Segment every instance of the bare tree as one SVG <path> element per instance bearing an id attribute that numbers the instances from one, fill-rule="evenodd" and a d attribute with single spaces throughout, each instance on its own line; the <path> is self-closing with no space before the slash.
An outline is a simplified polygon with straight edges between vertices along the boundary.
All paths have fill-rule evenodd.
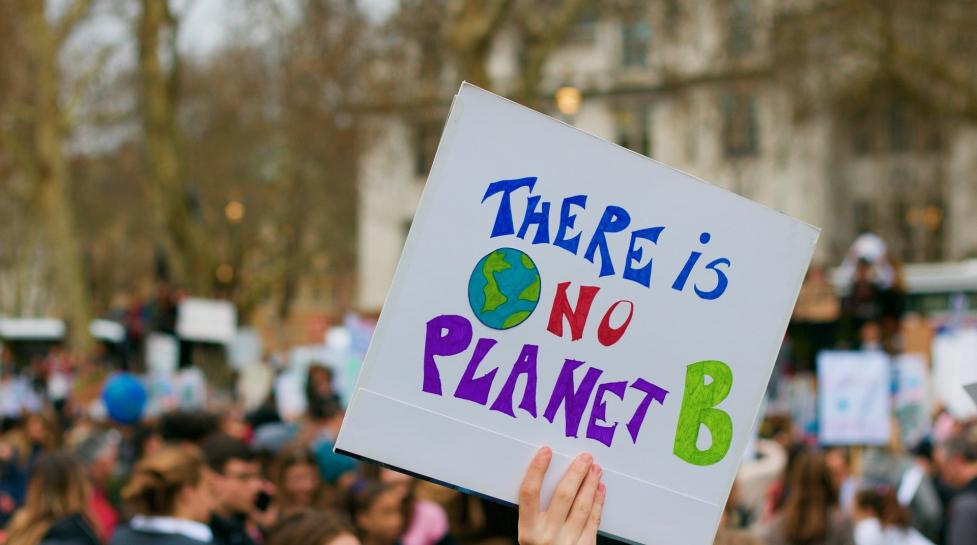
<path id="1" fill-rule="evenodd" d="M 140 112 L 144 130 L 145 150 L 155 203 L 162 215 L 161 222 L 168 236 L 170 253 L 177 265 L 182 283 L 197 294 L 210 294 L 215 283 L 216 261 L 210 239 L 201 221 L 195 188 L 186 181 L 183 156 L 181 152 L 182 132 L 177 121 L 180 92 L 180 54 L 177 47 L 178 20 L 165 0 L 142 0 L 137 29 L 138 53 L 138 69 L 141 101 Z"/>
<path id="2" fill-rule="evenodd" d="M 74 349 L 85 350 L 91 345 L 87 327 L 91 317 L 90 298 L 75 221 L 75 213 L 68 197 L 71 181 L 65 150 L 65 140 L 70 125 L 61 102 L 62 82 L 59 60 L 66 40 L 88 13 L 92 0 L 76 0 L 68 5 L 59 18 L 51 21 L 46 11 L 46 2 L 21 0 L 15 3 L 21 23 L 16 34 L 23 42 L 29 63 L 27 80 L 30 100 L 11 110 L 13 118 L 4 120 L 0 128 L 6 150 L 17 159 L 17 168 L 29 181 L 28 198 L 33 217 L 42 227 L 58 302 L 69 326 L 68 344 Z"/>

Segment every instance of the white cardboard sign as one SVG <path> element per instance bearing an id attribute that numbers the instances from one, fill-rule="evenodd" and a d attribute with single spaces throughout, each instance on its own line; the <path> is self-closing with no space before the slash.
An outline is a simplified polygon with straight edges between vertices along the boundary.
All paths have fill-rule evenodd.
<path id="1" fill-rule="evenodd" d="M 822 351 L 818 358 L 819 441 L 823 444 L 834 445 L 882 445 L 889 441 L 891 431 L 890 408 L 891 375 L 888 356 L 882 351 Z"/>
<path id="2" fill-rule="evenodd" d="M 337 449 L 514 504 L 520 481 L 537 447 L 548 444 L 556 452 L 543 489 L 544 502 L 575 454 L 590 451 L 603 468 L 608 494 L 601 529 L 608 535 L 652 545 L 710 545 L 751 430 L 818 234 L 817 229 L 465 83 L 456 97 L 422 198 L 338 441 Z"/>

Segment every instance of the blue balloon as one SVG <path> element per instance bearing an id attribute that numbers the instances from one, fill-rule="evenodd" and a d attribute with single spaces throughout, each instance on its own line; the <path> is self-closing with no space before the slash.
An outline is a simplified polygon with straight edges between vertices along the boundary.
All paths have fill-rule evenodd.
<path id="1" fill-rule="evenodd" d="M 136 377 L 129 373 L 117 373 L 106 382 L 102 394 L 102 399 L 110 418 L 119 423 L 129 425 L 137 423 L 141 418 L 147 402 L 147 392 L 144 386 Z"/>

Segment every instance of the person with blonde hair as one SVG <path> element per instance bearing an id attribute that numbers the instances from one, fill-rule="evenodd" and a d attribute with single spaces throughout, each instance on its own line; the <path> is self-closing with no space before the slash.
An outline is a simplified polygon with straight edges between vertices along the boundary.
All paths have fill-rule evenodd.
<path id="1" fill-rule="evenodd" d="M 213 511 L 215 502 L 206 474 L 209 470 L 201 454 L 196 449 L 169 447 L 142 460 L 135 465 L 130 480 L 122 491 L 123 502 L 137 513 L 130 522 L 117 530 L 110 545 L 197 545 L 213 543 L 213 535 L 207 524 Z"/>
<path id="2" fill-rule="evenodd" d="M 92 491 L 83 468 L 79 462 L 70 455 L 59 452 L 42 453 L 34 463 L 28 486 L 25 505 L 16 512 L 8 528 L 6 545 L 102 545 L 91 523 L 93 519 L 89 510 Z"/>

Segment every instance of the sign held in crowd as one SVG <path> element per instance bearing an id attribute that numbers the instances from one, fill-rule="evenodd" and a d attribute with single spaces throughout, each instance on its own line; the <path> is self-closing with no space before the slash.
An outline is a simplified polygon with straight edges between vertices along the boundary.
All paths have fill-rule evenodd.
<path id="1" fill-rule="evenodd" d="M 455 99 L 430 176 L 338 441 L 337 449 L 514 504 L 519 482 L 538 445 L 550 445 L 556 454 L 544 488 L 544 500 L 575 455 L 587 450 L 603 468 L 608 492 L 601 530 L 612 536 L 649 544 L 705 545 L 711 543 L 818 235 L 817 229 L 465 83 Z"/>

